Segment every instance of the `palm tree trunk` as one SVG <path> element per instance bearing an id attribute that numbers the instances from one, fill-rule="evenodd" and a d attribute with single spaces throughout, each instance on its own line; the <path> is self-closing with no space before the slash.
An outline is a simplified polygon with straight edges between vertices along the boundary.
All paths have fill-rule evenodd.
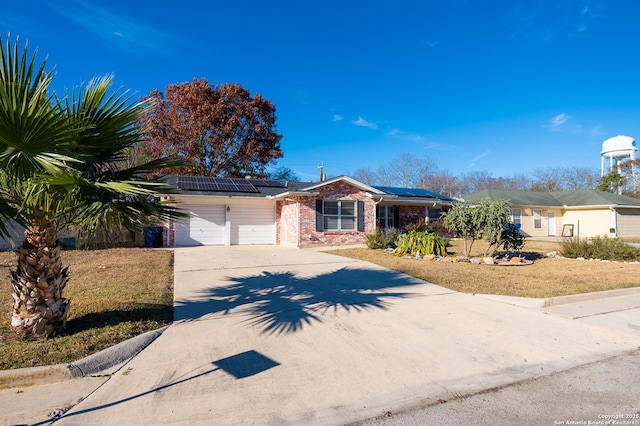
<path id="1" fill-rule="evenodd" d="M 62 262 L 60 254 L 60 248 L 57 244 L 55 228 L 51 221 L 43 220 L 34 220 L 25 231 L 25 239 L 21 247 L 17 248 L 18 260 L 17 270 L 11 271 L 12 279 L 12 286 L 13 308 L 11 324 L 12 330 L 21 337 L 27 339 L 42 339 L 53 336 L 65 329 L 69 302 L 62 294 L 68 280 L 68 267 L 62 269 Z"/>

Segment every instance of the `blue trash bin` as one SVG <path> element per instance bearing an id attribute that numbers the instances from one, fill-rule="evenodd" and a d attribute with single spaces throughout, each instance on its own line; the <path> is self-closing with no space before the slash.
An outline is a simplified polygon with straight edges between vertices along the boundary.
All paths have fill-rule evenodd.
<path id="1" fill-rule="evenodd" d="M 144 234 L 144 243 L 146 248 L 159 247 L 163 246 L 163 227 L 157 226 L 148 226 L 143 228 Z"/>

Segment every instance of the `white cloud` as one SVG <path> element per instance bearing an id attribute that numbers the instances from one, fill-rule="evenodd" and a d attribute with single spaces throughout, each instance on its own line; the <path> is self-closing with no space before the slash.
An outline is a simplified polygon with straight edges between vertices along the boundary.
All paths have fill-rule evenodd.
<path id="1" fill-rule="evenodd" d="M 573 117 L 563 113 L 561 113 L 552 118 L 545 124 L 542 126 L 549 130 L 555 132 L 557 132 L 563 129 L 563 126 Z"/>
<path id="2" fill-rule="evenodd" d="M 422 44 L 428 47 L 429 48 L 433 48 L 439 45 L 440 43 L 439 41 L 435 40 L 422 40 Z"/>
<path id="3" fill-rule="evenodd" d="M 491 153 L 491 149 L 488 150 L 479 154 L 474 157 L 473 158 L 468 166 L 469 169 L 474 168 L 477 162 Z"/>
<path id="4" fill-rule="evenodd" d="M 352 121 L 353 124 L 358 126 L 371 128 L 373 129 L 377 129 L 378 127 L 377 123 L 367 121 L 360 116 L 358 116 L 358 120 Z"/>
<path id="5" fill-rule="evenodd" d="M 89 2 L 76 0 L 63 3 L 49 4 L 50 7 L 79 26 L 99 37 L 108 43 L 117 43 L 119 49 L 125 46 L 128 50 L 138 52 L 142 51 L 158 53 L 170 53 L 175 46 L 177 40 L 171 35 L 138 20 L 118 14 L 104 7 L 93 4 Z"/>
<path id="6" fill-rule="evenodd" d="M 393 128 L 385 133 L 385 137 L 386 136 L 398 139 L 402 139 L 409 142 L 426 142 L 426 138 L 421 135 L 414 133 L 409 133 L 401 130 L 397 128 Z"/>
<path id="7" fill-rule="evenodd" d="M 334 114 L 333 119 L 333 121 L 340 121 L 344 119 L 344 117 L 342 117 L 342 116 L 338 114 Z"/>

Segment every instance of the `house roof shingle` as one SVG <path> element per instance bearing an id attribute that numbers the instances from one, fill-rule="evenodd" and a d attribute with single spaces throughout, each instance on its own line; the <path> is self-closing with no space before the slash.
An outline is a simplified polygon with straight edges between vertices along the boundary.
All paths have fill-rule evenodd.
<path id="1" fill-rule="evenodd" d="M 423 189 L 405 188 L 367 185 L 347 176 L 340 176 L 321 182 L 290 182 L 274 180 L 231 178 L 225 178 L 205 176 L 184 176 L 170 175 L 164 179 L 170 185 L 172 193 L 177 194 L 242 197 L 273 197 L 293 192 L 303 194 L 314 195 L 317 188 L 339 181 L 344 181 L 376 196 L 382 196 L 386 195 L 406 200 L 411 200 L 415 202 L 439 200 L 446 202 L 455 202 L 452 198 Z"/>
<path id="2" fill-rule="evenodd" d="M 465 201 L 472 204 L 476 203 L 482 199 L 500 199 L 509 200 L 510 204 L 519 206 L 552 207 L 566 207 L 607 206 L 611 205 L 622 206 L 640 207 L 640 199 L 590 189 L 567 191 L 543 192 L 508 190 L 500 190 L 491 189 L 480 191 L 465 197 Z"/>

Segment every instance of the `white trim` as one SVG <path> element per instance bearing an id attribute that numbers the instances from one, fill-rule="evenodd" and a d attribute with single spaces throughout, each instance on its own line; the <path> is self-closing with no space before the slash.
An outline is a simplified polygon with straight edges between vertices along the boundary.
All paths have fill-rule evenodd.
<path id="1" fill-rule="evenodd" d="M 536 230 L 542 230 L 543 228 L 543 220 L 542 222 L 543 214 L 543 210 L 541 209 L 532 209 L 533 229 Z M 539 212 L 539 222 L 540 226 L 536 228 L 536 213 L 534 212 Z"/>
<path id="2" fill-rule="evenodd" d="M 512 223 L 519 223 L 522 227 L 522 219 L 523 209 L 521 208 L 510 208 L 510 218 Z M 519 213 L 518 222 L 515 222 L 513 212 L 517 210 Z"/>
<path id="3" fill-rule="evenodd" d="M 291 191 L 283 193 L 282 193 L 275 195 L 271 195 L 264 198 L 273 199 L 279 199 L 287 197 L 303 197 L 318 196 L 320 192 L 314 191 Z M 252 197 L 255 198 L 260 198 L 258 197 Z"/>
<path id="4" fill-rule="evenodd" d="M 388 194 L 373 187 L 356 180 L 347 176 L 339 176 L 334 178 L 317 183 L 305 188 L 301 188 L 301 191 L 316 189 L 317 188 L 340 181 L 344 181 L 366 192 L 370 192 L 376 195 L 388 196 Z"/>
<path id="5" fill-rule="evenodd" d="M 326 200 L 322 200 L 323 206 L 323 231 L 327 231 L 342 232 L 357 231 L 358 225 L 358 205 L 357 200 L 332 200 L 328 199 Z M 327 203 L 337 203 L 338 213 L 336 214 L 326 214 L 325 211 L 326 211 L 325 204 Z M 351 203 L 353 206 L 354 215 L 347 215 L 342 213 L 342 203 Z M 329 228 L 325 226 L 327 217 L 335 217 L 337 220 L 338 228 Z M 344 218 L 345 223 L 349 223 L 349 222 L 353 217 L 353 228 L 348 229 L 344 229 L 342 226 Z"/>

